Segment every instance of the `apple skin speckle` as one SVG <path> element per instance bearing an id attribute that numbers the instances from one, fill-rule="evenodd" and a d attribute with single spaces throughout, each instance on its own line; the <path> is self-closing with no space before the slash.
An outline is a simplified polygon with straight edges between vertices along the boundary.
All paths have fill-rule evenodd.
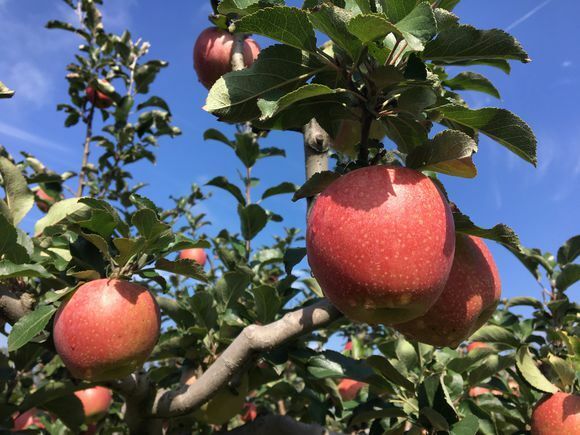
<path id="1" fill-rule="evenodd" d="M 90 381 L 103 381 L 117 379 L 128 375 L 142 366 L 149 356 L 159 337 L 160 331 L 160 315 L 159 308 L 152 294 L 145 288 L 137 284 L 115 279 L 99 279 L 84 284 L 78 288 L 71 298 L 60 307 L 55 317 L 53 334 L 56 350 L 67 368 L 74 377 Z"/>
<path id="2" fill-rule="evenodd" d="M 565 435 L 580 434 L 580 396 L 560 392 L 548 395 L 538 402 L 533 411 L 531 423 L 531 435 Z"/>
<path id="3" fill-rule="evenodd" d="M 335 181 L 317 199 L 308 218 L 307 243 L 308 260 L 314 276 L 330 301 L 351 320 L 372 324 L 397 324 L 423 315 L 435 302 L 443 290 L 452 266 L 455 243 L 455 232 L 451 210 L 445 198 L 429 178 L 412 169 L 386 166 L 373 166 L 353 171 Z"/>

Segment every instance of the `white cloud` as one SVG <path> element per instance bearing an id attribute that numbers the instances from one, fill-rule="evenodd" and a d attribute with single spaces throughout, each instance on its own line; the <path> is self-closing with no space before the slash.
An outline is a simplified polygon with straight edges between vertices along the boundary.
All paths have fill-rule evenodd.
<path id="1" fill-rule="evenodd" d="M 567 68 L 573 65 L 573 62 L 569 60 L 564 60 L 561 65 L 563 68 Z"/>
<path id="2" fill-rule="evenodd" d="M 506 27 L 506 31 L 508 31 L 512 30 L 530 18 L 550 3 L 553 1 L 551 0 L 547 0 L 535 7 L 525 14 L 513 22 L 508 26 Z"/>
<path id="3" fill-rule="evenodd" d="M 21 129 L 2 122 L 0 120 L 0 133 L 27 143 L 31 145 L 36 145 L 43 148 L 61 152 L 68 152 L 69 148 L 50 140 Z"/>

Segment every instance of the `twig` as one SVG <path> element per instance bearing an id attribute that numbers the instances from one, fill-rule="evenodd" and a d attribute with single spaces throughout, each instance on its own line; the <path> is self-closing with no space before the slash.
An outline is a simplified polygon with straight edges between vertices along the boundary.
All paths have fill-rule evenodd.
<path id="1" fill-rule="evenodd" d="M 313 119 L 303 128 L 306 177 L 308 181 L 314 174 L 328 170 L 328 151 L 331 144 L 331 139 L 327 132 L 320 126 L 316 119 Z M 307 198 L 307 211 L 309 212 L 315 198 Z"/>
<path id="2" fill-rule="evenodd" d="M 92 126 L 94 115 L 95 108 L 95 104 L 91 102 L 91 105 L 87 119 L 87 124 L 86 135 L 84 144 L 83 157 L 81 167 L 79 174 L 79 184 L 77 192 L 77 197 L 81 197 L 83 193 L 86 175 L 86 170 L 90 153 L 90 144 L 92 137 Z M 95 94 L 97 91 L 95 88 Z"/>
<path id="3" fill-rule="evenodd" d="M 239 33 L 233 35 L 233 43 L 231 59 L 231 65 L 233 71 L 239 71 L 245 69 L 244 50 L 245 35 Z"/>

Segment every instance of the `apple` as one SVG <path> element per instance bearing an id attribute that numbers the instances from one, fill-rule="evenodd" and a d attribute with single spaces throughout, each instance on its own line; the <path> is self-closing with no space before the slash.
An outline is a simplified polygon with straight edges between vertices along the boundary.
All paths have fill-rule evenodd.
<path id="1" fill-rule="evenodd" d="M 235 391 L 227 386 L 222 388 L 213 396 L 211 400 L 203 405 L 193 414 L 196 419 L 207 424 L 222 425 L 226 423 L 235 416 L 238 415 L 244 406 L 249 389 L 249 378 L 247 374 L 243 374 L 240 382 Z"/>
<path id="2" fill-rule="evenodd" d="M 544 396 L 537 404 L 532 412 L 531 431 L 531 435 L 553 435 L 560 434 L 565 435 L 580 434 L 580 396 L 562 392 L 558 392 L 551 395 Z"/>
<path id="3" fill-rule="evenodd" d="M 100 386 L 81 390 L 75 392 L 75 396 L 80 400 L 83 406 L 86 422 L 92 422 L 96 421 L 108 413 L 108 411 L 112 402 L 112 392 L 110 389 Z"/>
<path id="4" fill-rule="evenodd" d="M 503 394 L 501 391 L 497 390 L 491 390 L 487 388 L 483 387 L 473 387 L 468 391 L 469 396 L 474 398 L 484 394 L 491 394 L 497 396 L 502 396 Z"/>
<path id="5" fill-rule="evenodd" d="M 31 426 L 35 426 L 40 429 L 44 429 L 45 427 L 41 422 L 37 415 L 39 411 L 35 408 L 32 408 L 27 411 L 17 415 L 14 419 L 14 424 L 13 431 L 21 431 L 25 430 Z"/>
<path id="6" fill-rule="evenodd" d="M 412 169 L 387 166 L 373 166 L 352 171 L 333 182 L 315 201 L 308 219 L 307 240 L 307 256 L 314 276 L 330 301 L 347 317 L 354 321 L 372 324 L 396 324 L 421 316 L 434 304 L 444 288 L 452 265 L 455 243 L 455 232 L 451 210 L 443 195 L 429 178 Z"/>
<path id="7" fill-rule="evenodd" d="M 51 195 L 41 188 L 39 188 L 34 192 L 35 196 L 35 202 L 37 206 L 42 212 L 47 213 L 54 203 L 55 203 L 62 199 L 62 194 L 60 197 Z"/>
<path id="8" fill-rule="evenodd" d="M 339 393 L 344 401 L 349 401 L 354 400 L 357 396 L 359 392 L 365 385 L 365 383 L 351 379 L 342 379 L 338 385 L 338 389 Z"/>
<path id="9" fill-rule="evenodd" d="M 476 341 L 471 343 L 467 346 L 467 352 L 470 352 L 475 349 L 480 348 L 490 348 L 492 347 L 483 342 Z"/>
<path id="10" fill-rule="evenodd" d="M 194 248 L 190 249 L 181 250 L 179 254 L 179 259 L 187 259 L 192 260 L 198 263 L 199 265 L 204 266 L 207 259 L 207 255 L 205 251 L 201 248 Z"/>
<path id="11" fill-rule="evenodd" d="M 109 96 L 95 88 L 91 86 L 88 86 L 85 91 L 88 99 L 95 107 L 103 109 L 110 107 L 113 103 L 113 100 Z M 100 82 L 107 84 L 109 83 L 107 80 L 101 79 Z"/>
<path id="12" fill-rule="evenodd" d="M 242 417 L 241 417 L 244 422 L 249 422 L 254 421 L 257 417 L 258 413 L 256 405 L 250 402 L 246 402 L 244 405 Z"/>
<path id="13" fill-rule="evenodd" d="M 95 382 L 113 380 L 126 376 L 142 366 L 149 356 L 159 337 L 160 331 L 160 312 L 154 297 L 147 289 L 137 284 L 117 279 L 98 279 L 84 284 L 78 288 L 71 298 L 61 305 L 54 320 L 53 337 L 57 352 L 72 375 L 77 378 Z"/>
<path id="14" fill-rule="evenodd" d="M 193 52 L 194 68 L 198 76 L 199 81 L 208 89 L 222 76 L 232 70 L 231 63 L 231 59 L 234 42 L 234 36 L 228 32 L 215 27 L 211 27 L 204 30 L 199 36 L 196 41 Z M 260 48 L 256 41 L 251 38 L 244 39 L 244 62 L 246 66 L 250 66 L 258 56 Z"/>
<path id="15" fill-rule="evenodd" d="M 397 325 L 397 329 L 404 334 L 420 342 L 436 346 L 443 346 L 456 347 L 485 323 L 492 315 L 499 301 L 501 293 L 501 286 L 498 270 L 491 254 L 482 239 L 476 237 L 458 234 L 456 240 L 455 255 L 450 275 L 444 290 L 437 301 L 426 314 L 409 322 Z"/>

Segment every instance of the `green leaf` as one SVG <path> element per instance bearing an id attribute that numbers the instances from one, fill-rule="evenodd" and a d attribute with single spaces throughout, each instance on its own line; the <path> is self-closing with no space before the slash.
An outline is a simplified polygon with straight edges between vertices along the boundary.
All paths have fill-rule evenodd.
<path id="1" fill-rule="evenodd" d="M 391 32 L 401 36 L 401 33 L 397 27 L 390 22 L 381 14 L 367 14 L 363 15 L 357 15 L 350 20 L 347 25 L 348 31 L 359 39 L 363 44 L 367 45 L 373 41 L 383 38 Z"/>
<path id="2" fill-rule="evenodd" d="M 348 55 L 353 59 L 357 59 L 362 49 L 362 44 L 356 37 L 349 32 L 348 24 L 354 15 L 345 10 L 325 3 L 309 14 L 309 20 L 315 28 L 325 34 L 339 47 L 345 50 Z"/>
<path id="3" fill-rule="evenodd" d="M 264 7 L 271 6 L 284 5 L 284 0 L 223 0 L 219 2 L 218 13 L 226 15 L 231 14 L 239 16 L 243 16 L 257 11 Z"/>
<path id="4" fill-rule="evenodd" d="M 477 91 L 485 93 L 499 99 L 500 97 L 499 92 L 492 82 L 484 76 L 480 74 L 472 72 L 461 72 L 452 79 L 444 80 L 443 84 L 453 90 L 464 90 Z"/>
<path id="5" fill-rule="evenodd" d="M 219 279 L 216 285 L 216 291 L 225 308 L 229 308 L 232 304 L 238 300 L 244 290 L 247 288 L 251 281 L 250 277 L 245 273 L 239 271 L 225 272 L 223 277 Z"/>
<path id="6" fill-rule="evenodd" d="M 235 148 L 234 144 L 226 137 L 223 133 L 216 129 L 209 129 L 205 131 L 203 136 L 204 140 L 215 140 L 223 143 L 227 145 L 232 148 Z"/>
<path id="7" fill-rule="evenodd" d="M 512 113 L 504 109 L 492 108 L 485 108 L 474 110 L 459 106 L 444 106 L 437 109 L 442 113 L 444 118 L 479 131 L 504 146 L 523 159 L 531 163 L 535 166 L 537 164 L 536 151 L 537 141 L 530 127 L 522 120 Z"/>
<path id="8" fill-rule="evenodd" d="M 439 3 L 439 7 L 445 9 L 449 11 L 452 11 L 455 7 L 461 0 L 441 0 Z"/>
<path id="9" fill-rule="evenodd" d="M 537 309 L 541 309 L 542 305 L 541 301 L 531 297 L 527 297 L 523 296 L 524 297 L 517 297 L 509 299 L 506 304 L 506 308 L 514 306 L 529 306 Z"/>
<path id="10" fill-rule="evenodd" d="M 414 391 L 414 384 L 409 380 L 402 374 L 390 363 L 388 359 L 378 355 L 374 355 L 367 358 L 366 362 L 374 369 L 385 378 L 396 385 L 398 385 L 410 391 Z"/>
<path id="11" fill-rule="evenodd" d="M 400 151 L 407 154 L 413 149 L 426 143 L 428 139 L 427 132 L 424 126 L 418 123 L 415 117 L 401 113 L 399 116 L 388 116 L 382 119 L 387 135 L 397 146 Z"/>
<path id="12" fill-rule="evenodd" d="M 396 354 L 399 360 L 406 366 L 409 371 L 411 371 L 418 366 L 419 360 L 417 353 L 413 345 L 409 342 L 403 338 L 398 338 L 395 349 Z"/>
<path id="13" fill-rule="evenodd" d="M 563 266 L 561 271 L 556 280 L 556 286 L 560 291 L 564 291 L 573 285 L 580 280 L 580 264 L 568 264 Z"/>
<path id="14" fill-rule="evenodd" d="M 271 118 L 280 112 L 288 108 L 295 103 L 314 97 L 322 95 L 333 94 L 338 91 L 320 84 L 306 84 L 295 90 L 290 92 L 275 100 L 268 100 L 264 98 L 259 98 L 257 104 L 262 114 L 259 120 L 265 120 Z"/>
<path id="15" fill-rule="evenodd" d="M 572 237 L 563 244 L 558 251 L 557 258 L 559 264 L 564 265 L 573 262 L 580 254 L 580 235 Z"/>
<path id="16" fill-rule="evenodd" d="M 257 319 L 261 324 L 266 324 L 271 322 L 275 319 L 276 315 L 282 307 L 282 303 L 275 288 L 266 285 L 262 285 L 252 289 L 254 300 L 256 305 Z"/>
<path id="17" fill-rule="evenodd" d="M 87 205 L 80 202 L 80 198 L 70 198 L 56 203 L 51 207 L 46 215 L 35 224 L 35 234 L 38 235 L 42 234 L 45 228 L 58 224 L 67 218 L 78 215 L 87 215 L 87 212 L 91 210 Z"/>
<path id="18" fill-rule="evenodd" d="M 210 294 L 203 291 L 198 291 L 191 297 L 191 307 L 192 311 L 199 323 L 209 330 L 216 327 L 218 318 L 218 314 L 214 302 L 214 297 Z"/>
<path id="19" fill-rule="evenodd" d="M 137 229 L 142 237 L 146 240 L 148 248 L 155 248 L 161 245 L 165 245 L 172 241 L 173 235 L 170 226 L 161 222 L 154 211 L 150 209 L 140 209 L 132 216 L 132 223 Z M 164 248 L 167 246 L 161 246 Z"/>
<path id="20" fill-rule="evenodd" d="M 43 331 L 57 309 L 53 306 L 45 305 L 37 308 L 20 319 L 14 324 L 8 338 L 8 351 L 13 352 L 19 349 L 28 343 L 42 331 Z"/>
<path id="21" fill-rule="evenodd" d="M 514 348 L 519 346 L 520 342 L 514 334 L 509 330 L 500 326 L 492 325 L 484 326 L 474 333 L 469 339 L 469 341 L 479 341 L 493 343 L 500 343 Z"/>
<path id="22" fill-rule="evenodd" d="M 518 254 L 522 250 L 519 239 L 515 232 L 509 227 L 503 224 L 498 224 L 490 229 L 484 229 L 475 225 L 470 219 L 470 218 L 458 211 L 453 213 L 456 232 L 467 234 L 495 241 L 507 247 L 514 252 Z"/>
<path id="23" fill-rule="evenodd" d="M 171 261 L 164 259 L 160 259 L 155 263 L 155 268 L 176 274 L 189 277 L 204 282 L 208 282 L 208 279 L 203 270 L 203 267 L 193 260 L 186 259 L 182 259 L 175 261 Z"/>
<path id="24" fill-rule="evenodd" d="M 415 51 L 421 51 L 425 49 L 425 43 L 432 39 L 437 34 L 437 25 L 433 11 L 430 4 L 426 2 L 421 2 L 406 16 L 395 24 L 400 31 L 408 44 L 409 48 Z"/>
<path id="25" fill-rule="evenodd" d="M 433 11 L 437 25 L 438 32 L 441 32 L 450 28 L 455 27 L 459 24 L 459 17 L 447 10 L 442 8 L 435 8 Z"/>
<path id="26" fill-rule="evenodd" d="M 474 414 L 468 414 L 458 422 L 451 426 L 450 435 L 477 435 L 479 428 L 479 420 Z"/>
<path id="27" fill-rule="evenodd" d="M 477 170 L 472 160 L 472 156 L 477 150 L 477 145 L 473 139 L 465 133 L 455 130 L 447 130 L 438 134 L 427 144 L 416 148 L 411 151 L 407 157 L 406 162 L 408 167 L 419 169 L 429 170 L 445 174 L 467 178 L 474 178 L 477 174 Z"/>
<path id="28" fill-rule="evenodd" d="M 548 380 L 541 372 L 537 366 L 528 349 L 527 346 L 522 346 L 518 351 L 516 355 L 516 366 L 520 374 L 531 387 L 537 390 L 547 393 L 554 393 L 560 390 Z"/>
<path id="29" fill-rule="evenodd" d="M 0 99 L 5 98 L 11 98 L 14 94 L 15 92 L 7 87 L 5 84 L 0 81 Z"/>
<path id="30" fill-rule="evenodd" d="M 393 22 L 395 23 L 401 20 L 407 16 L 416 6 L 419 0 L 380 0 L 377 2 L 381 5 L 383 13 Z"/>
<path id="31" fill-rule="evenodd" d="M 468 25 L 461 25 L 443 31 L 433 40 L 427 44 L 423 54 L 423 59 L 449 62 L 483 60 L 518 60 L 525 63 L 530 61 L 528 55 L 516 39 L 501 29 L 480 30 Z"/>
<path id="32" fill-rule="evenodd" d="M 403 110 L 417 116 L 423 112 L 427 108 L 435 104 L 437 100 L 437 97 L 431 88 L 424 87 L 413 87 L 402 92 L 398 100 L 398 107 Z"/>
<path id="33" fill-rule="evenodd" d="M 263 208 L 256 204 L 251 204 L 247 206 L 238 205 L 238 214 L 240 218 L 242 237 L 246 240 L 251 240 L 264 228 L 268 221 L 268 216 Z"/>
<path id="34" fill-rule="evenodd" d="M 2 177 L 2 181 L 6 195 L 6 203 L 12 215 L 12 221 L 15 225 L 19 223 L 30 210 L 34 203 L 34 194 L 30 191 L 26 179 L 18 167 L 5 157 L 0 156 L 0 174 Z"/>
<path id="35" fill-rule="evenodd" d="M 38 264 L 15 264 L 7 260 L 0 260 L 0 279 L 5 279 L 19 277 L 28 277 L 47 278 L 51 278 L 52 276 L 42 265 Z"/>
<path id="36" fill-rule="evenodd" d="M 283 182 L 278 185 L 267 189 L 262 195 L 262 200 L 277 195 L 285 194 L 294 193 L 298 190 L 298 186 L 293 183 L 287 182 Z"/>
<path id="37" fill-rule="evenodd" d="M 448 62 L 442 61 L 435 61 L 432 63 L 444 65 L 459 66 L 487 66 L 499 69 L 506 74 L 510 74 L 511 70 L 511 67 L 508 61 L 500 59 L 494 59 L 490 60 L 463 61 Z"/>
<path id="38" fill-rule="evenodd" d="M 315 34 L 311 24 L 305 11 L 296 8 L 281 6 L 276 7 L 265 8 L 243 17 L 239 20 L 235 22 L 235 31 L 241 33 L 252 33 L 265 36 L 295 48 L 311 52 L 316 52 L 317 47 Z"/>
<path id="39" fill-rule="evenodd" d="M 243 194 L 239 188 L 235 185 L 229 182 L 226 177 L 220 176 L 213 179 L 205 184 L 208 185 L 220 188 L 228 192 L 233 195 L 240 204 L 245 205 L 246 201 Z"/>
<path id="40" fill-rule="evenodd" d="M 286 274 L 289 275 L 291 274 L 294 267 L 301 262 L 306 255 L 306 248 L 288 248 L 284 255 L 284 265 Z"/>
<path id="41" fill-rule="evenodd" d="M 170 113 L 170 110 L 168 105 L 165 100 L 161 98 L 156 96 L 152 96 L 144 102 L 139 104 L 137 107 L 137 110 L 142 110 L 143 108 L 152 107 L 157 107 L 162 109 L 169 113 Z"/>
<path id="42" fill-rule="evenodd" d="M 444 416 L 443 416 L 432 408 L 428 407 L 420 409 L 420 414 L 426 418 L 432 426 L 434 430 L 448 432 L 449 430 L 449 426 Z"/>
<path id="43" fill-rule="evenodd" d="M 54 399 L 43 404 L 42 408 L 59 418 L 73 433 L 78 433 L 80 426 L 85 422 L 85 415 L 83 405 L 79 399 L 73 394 Z"/>
<path id="44" fill-rule="evenodd" d="M 252 134 L 238 133 L 236 136 L 235 150 L 236 154 L 240 160 L 245 166 L 246 168 L 250 168 L 254 166 L 260 154 L 260 150 L 259 145 L 257 141 Z"/>
<path id="45" fill-rule="evenodd" d="M 305 198 L 313 197 L 322 192 L 331 184 L 340 177 L 340 174 L 330 171 L 325 171 L 316 173 L 303 185 L 297 190 L 292 199 L 294 202 L 300 199 Z"/>
<path id="46" fill-rule="evenodd" d="M 548 354 L 548 360 L 550 364 L 560 379 L 563 386 L 565 387 L 569 387 L 573 385 L 576 378 L 576 373 L 573 365 L 571 362 L 558 357 L 552 354 Z"/>
<path id="47" fill-rule="evenodd" d="M 249 68 L 239 71 L 231 72 L 221 77 L 210 90 L 204 109 L 229 122 L 246 122 L 257 118 L 262 114 L 257 104 L 259 99 L 274 101 L 304 85 L 311 76 L 328 68 L 315 57 L 306 53 L 291 47 L 280 45 L 275 45 L 262 50 L 259 57 Z"/>
<path id="48" fill-rule="evenodd" d="M 8 218 L 0 213 L 0 252 L 6 257 L 4 258 L 14 263 L 19 264 L 29 262 L 33 247 L 30 238 L 22 231 L 18 229 L 9 222 Z"/>

